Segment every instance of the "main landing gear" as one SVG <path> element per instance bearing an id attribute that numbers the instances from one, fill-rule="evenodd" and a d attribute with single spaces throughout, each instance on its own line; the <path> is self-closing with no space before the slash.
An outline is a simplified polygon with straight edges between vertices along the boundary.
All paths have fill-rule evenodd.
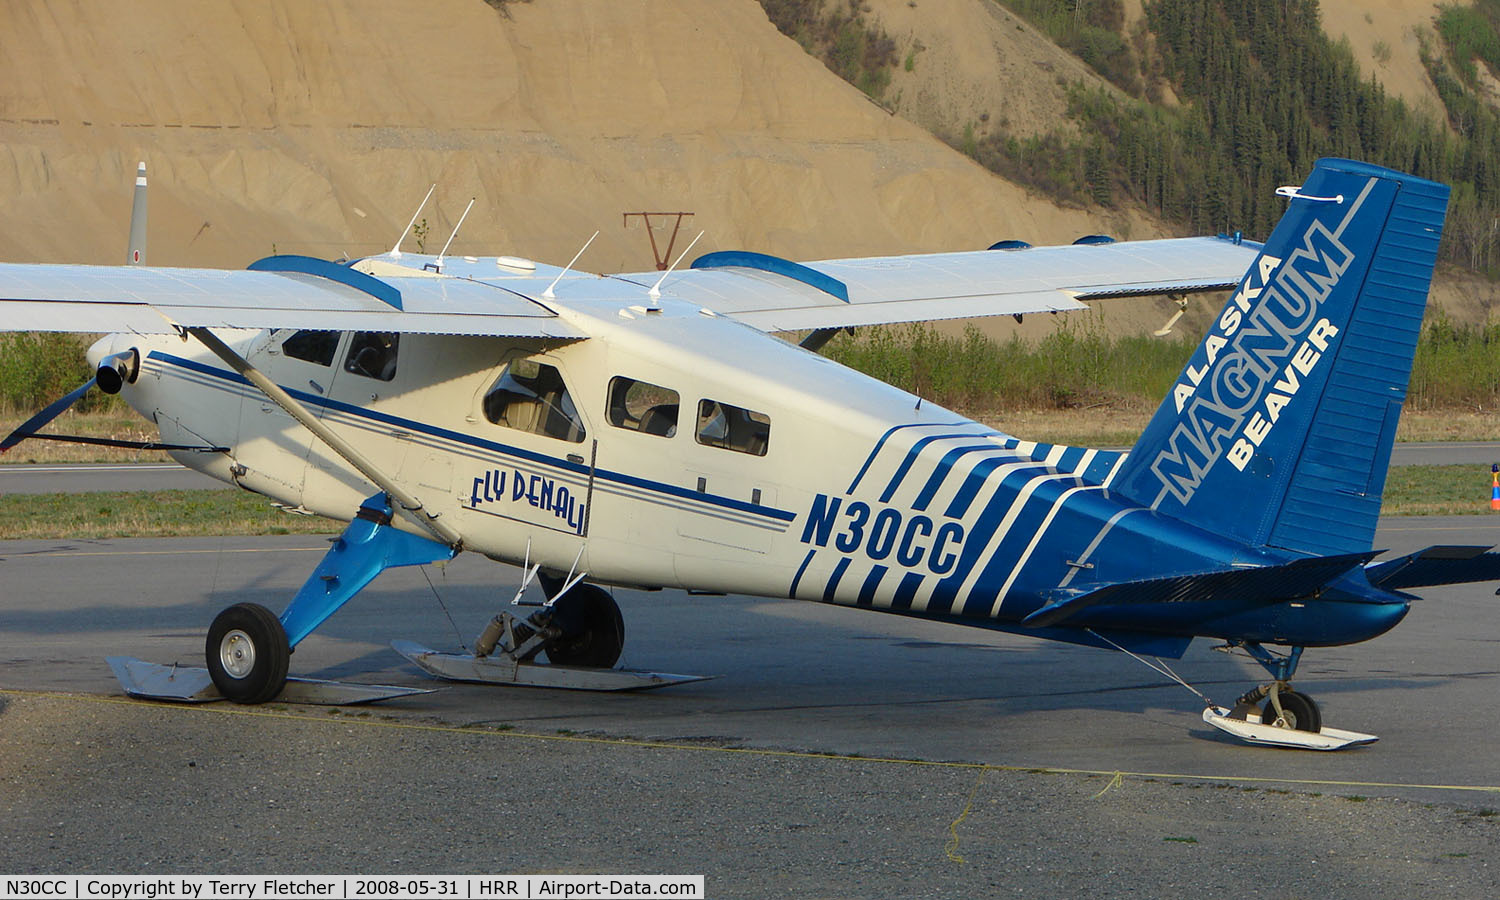
<path id="1" fill-rule="evenodd" d="M 280 693 L 286 682 L 291 651 L 284 628 L 277 616 L 264 606 L 251 603 L 242 603 L 226 608 L 214 620 L 207 634 L 205 653 L 208 671 L 214 685 L 224 697 L 238 703 L 257 704 L 271 700 Z"/>
<path id="2" fill-rule="evenodd" d="M 622 651 L 625 627 L 619 608 L 610 594 L 598 586 L 579 583 L 577 578 L 553 579 L 529 568 L 514 605 L 523 605 L 519 599 L 534 576 L 550 599 L 525 618 L 506 610 L 501 611 L 475 640 L 472 654 L 441 653 L 404 640 L 391 643 L 395 650 L 430 675 L 444 680 L 604 691 L 644 690 L 702 680 L 706 677 L 613 669 Z M 539 664 L 534 660 L 544 652 L 550 664 Z"/>
<path id="3" fill-rule="evenodd" d="M 392 527 L 390 501 L 381 493 L 367 500 L 280 617 L 259 604 L 239 603 L 224 610 L 213 620 L 205 644 L 206 668 L 163 666 L 119 656 L 108 660 L 127 695 L 198 703 L 223 699 L 254 705 L 272 700 L 342 705 L 428 692 L 424 688 L 347 684 L 288 677 L 289 659 L 297 645 L 385 569 L 445 561 L 455 557 L 457 549 Z M 550 599 L 526 618 L 502 611 L 480 636 L 473 654 L 440 653 L 408 642 L 395 642 L 392 647 L 432 676 L 451 680 L 597 690 L 638 690 L 696 681 L 702 677 L 614 669 L 623 648 L 624 630 L 621 612 L 608 592 L 571 575 L 566 581 L 540 577 Z M 538 572 L 540 567 L 531 567 L 516 601 Z M 534 661 L 544 652 L 550 665 Z"/>

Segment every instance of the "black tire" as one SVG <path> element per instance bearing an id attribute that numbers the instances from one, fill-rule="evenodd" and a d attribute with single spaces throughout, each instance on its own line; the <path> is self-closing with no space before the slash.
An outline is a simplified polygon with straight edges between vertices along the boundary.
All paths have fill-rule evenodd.
<path id="1" fill-rule="evenodd" d="M 552 664 L 610 669 L 618 660 L 623 648 L 624 636 L 623 616 L 609 592 L 595 585 L 577 584 L 566 593 L 553 606 L 552 621 L 563 633 L 547 645 L 545 653 Z"/>
<path id="2" fill-rule="evenodd" d="M 1285 719 L 1283 727 L 1315 733 L 1321 732 L 1321 714 L 1318 706 L 1309 696 L 1293 691 L 1279 691 L 1279 699 Z M 1261 716 L 1264 724 L 1274 724 L 1277 718 L 1274 704 L 1268 700 Z"/>
<path id="3" fill-rule="evenodd" d="M 242 705 L 263 703 L 276 697 L 285 685 L 291 651 L 284 629 L 277 616 L 260 604 L 242 603 L 227 608 L 217 615 L 208 632 L 205 647 L 207 667 L 215 685 L 223 696 Z"/>

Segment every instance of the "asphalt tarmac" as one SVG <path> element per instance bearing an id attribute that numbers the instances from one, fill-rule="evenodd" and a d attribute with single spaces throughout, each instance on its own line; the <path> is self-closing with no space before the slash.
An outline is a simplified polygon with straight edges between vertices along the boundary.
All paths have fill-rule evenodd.
<path id="1" fill-rule="evenodd" d="M 153 491 L 158 490 L 231 488 L 232 486 L 175 463 L 78 464 L 16 464 L 0 465 L 0 494 L 77 493 L 113 491 Z"/>
<path id="2" fill-rule="evenodd" d="M 352 710 L 288 707 L 182 707 L 124 701 L 102 657 L 116 654 L 200 666 L 205 628 L 221 607 L 247 599 L 280 610 L 326 550 L 326 539 L 295 537 L 0 542 L 0 821 L 8 821 L 0 871 L 366 872 L 605 871 L 709 873 L 710 896 L 969 896 L 1087 891 L 1095 896 L 1238 895 L 1253 880 L 1260 896 L 1495 896 L 1500 878 L 1488 865 L 1500 852 L 1500 726 L 1492 712 L 1500 668 L 1500 603 L 1489 586 L 1431 589 L 1396 630 L 1364 645 L 1307 651 L 1296 684 L 1319 700 L 1327 724 L 1380 734 L 1375 746 L 1331 754 L 1240 746 L 1203 723 L 1197 697 L 1123 655 L 817 604 L 750 598 L 616 591 L 628 629 L 624 667 L 720 676 L 711 681 L 631 695 L 435 683 L 387 648 L 398 637 L 446 650 L 467 642 L 514 592 L 518 572 L 467 554 L 447 566 L 390 570 L 297 649 L 294 675 L 443 688 L 439 692 Z M 1461 517 L 1386 520 L 1377 542 L 1398 551 L 1439 543 L 1500 543 L 1500 521 Z M 1197 643 L 1174 669 L 1222 705 L 1262 678 L 1259 666 Z M 152 815 L 172 820 L 172 841 L 153 837 Z M 1186 873 L 1217 871 L 1222 891 Z"/>
<path id="3" fill-rule="evenodd" d="M 1500 723 L 1487 714 L 1500 681 L 1500 603 L 1489 586 L 1427 589 L 1405 622 L 1385 636 L 1364 644 L 1307 651 L 1295 682 L 1320 702 L 1328 725 L 1379 734 L 1383 740 L 1369 749 L 1322 755 L 1240 747 L 1200 721 L 1201 700 L 1125 655 L 948 625 L 797 601 L 616 590 L 628 632 L 622 667 L 720 677 L 712 681 L 642 693 L 613 694 L 480 686 L 444 686 L 440 693 L 383 704 L 382 710 L 448 722 L 667 740 L 717 740 L 741 746 L 1050 768 L 1370 783 L 1365 793 L 1428 799 L 1453 795 L 1421 786 L 1500 786 L 1495 747 L 1500 745 Z M 119 690 L 101 658 L 115 654 L 201 667 L 202 635 L 218 610 L 236 601 L 253 601 L 281 610 L 328 546 L 320 537 L 0 542 L 0 688 L 113 695 Z M 389 570 L 298 648 L 292 672 L 313 677 L 438 687 L 386 646 L 397 637 L 448 650 L 469 642 L 515 590 L 518 571 L 466 553 L 448 566 Z M 1378 544 L 1400 551 L 1441 543 L 1500 543 L 1500 521 L 1456 517 L 1396 519 L 1383 522 Z M 1242 657 L 1215 652 L 1200 639 L 1174 669 L 1222 706 L 1262 678 L 1262 669 Z"/>

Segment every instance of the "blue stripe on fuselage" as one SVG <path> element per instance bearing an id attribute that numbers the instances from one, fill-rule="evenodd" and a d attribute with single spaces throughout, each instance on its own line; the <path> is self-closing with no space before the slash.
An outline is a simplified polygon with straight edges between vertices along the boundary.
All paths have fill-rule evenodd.
<path id="1" fill-rule="evenodd" d="M 996 432 L 990 432 L 986 434 L 954 433 L 927 436 L 916 441 L 907 453 L 880 497 L 881 502 L 888 502 L 906 476 L 921 453 L 928 445 L 936 441 L 954 439 L 972 439 L 990 436 L 1004 437 Z"/>
<path id="2" fill-rule="evenodd" d="M 910 610 L 913 600 L 924 579 L 923 574 L 916 572 L 908 572 L 902 579 L 898 586 L 890 608 L 896 610 Z"/>
<path id="3" fill-rule="evenodd" d="M 839 583 L 849 566 L 851 561 L 850 557 L 842 557 L 836 565 L 826 585 L 822 599 L 827 603 L 834 603 Z"/>
<path id="4" fill-rule="evenodd" d="M 1025 504 L 1007 533 L 996 546 L 992 555 L 981 571 L 969 595 L 964 598 L 964 615 L 989 615 L 1004 581 L 1021 561 L 1021 557 L 1064 492 L 1083 483 L 1077 476 L 1059 475 L 1053 479 L 1040 483 L 1028 497 Z"/>
<path id="5" fill-rule="evenodd" d="M 962 446 L 949 450 L 937 463 L 927 482 L 917 496 L 913 504 L 913 510 L 925 511 L 935 495 L 951 473 L 952 466 L 963 456 L 977 452 L 987 452 L 995 454 L 1003 454 L 1002 458 L 1014 459 L 1013 452 L 1004 451 L 994 443 Z"/>
<path id="6" fill-rule="evenodd" d="M 293 389 L 282 387 L 295 399 L 304 404 L 342 412 L 357 417 L 418 432 L 464 445 L 549 466 L 587 476 L 590 470 L 587 465 L 475 437 L 433 425 Z M 691 489 L 603 469 L 594 469 L 595 479 L 641 488 L 674 497 L 698 502 L 790 523 L 796 518 L 795 513 L 716 495 L 701 493 Z M 248 380 L 235 373 L 159 351 L 152 351 L 148 357 L 237 384 L 249 385 Z"/>
<path id="7" fill-rule="evenodd" d="M 857 606 L 868 607 L 873 606 L 873 601 L 881 581 L 889 570 L 889 566 L 877 565 L 872 567 L 862 586 L 857 599 Z"/>
<path id="8" fill-rule="evenodd" d="M 964 541 L 960 557 L 951 574 L 938 582 L 926 609 L 935 612 L 949 612 L 962 584 L 988 547 L 999 525 L 1009 511 L 1017 494 L 1031 479 L 1053 473 L 1050 468 L 1039 463 L 1021 465 L 1003 475 L 992 496 Z"/>
<path id="9" fill-rule="evenodd" d="M 967 423 L 961 421 L 956 422 L 934 423 L 908 423 L 891 427 L 881 436 L 851 483 L 846 493 L 853 494 L 864 476 L 880 453 L 888 440 L 898 431 L 911 428 L 922 427 L 959 427 Z"/>

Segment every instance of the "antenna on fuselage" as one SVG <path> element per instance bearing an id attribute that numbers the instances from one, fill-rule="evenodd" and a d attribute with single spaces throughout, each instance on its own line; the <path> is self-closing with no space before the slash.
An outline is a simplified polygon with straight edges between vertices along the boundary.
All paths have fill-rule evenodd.
<path id="1" fill-rule="evenodd" d="M 402 254 L 400 250 L 400 246 L 406 235 L 410 232 L 426 203 L 431 196 L 435 189 L 435 183 L 433 183 L 423 200 L 411 218 L 407 226 L 399 236 L 397 241 L 388 254 L 395 258 L 400 258 Z"/>
<path id="2" fill-rule="evenodd" d="M 548 299 L 555 299 L 554 288 L 567 273 L 581 256 L 588 248 L 600 232 L 596 230 L 569 262 L 543 292 L 542 296 Z"/>
<path id="3" fill-rule="evenodd" d="M 451 245 L 477 198 L 471 198 L 448 240 L 444 245 L 435 262 L 436 271 L 441 272 L 444 263 L 447 250 Z"/>
<path id="4" fill-rule="evenodd" d="M 702 237 L 705 232 L 701 230 L 699 234 L 666 270 L 648 292 L 651 303 L 647 310 L 659 311 L 658 301 L 661 295 L 659 288 L 665 280 Z"/>
<path id="5" fill-rule="evenodd" d="M 143 160 L 138 163 L 130 222 L 127 265 L 145 265 L 145 260 L 147 237 L 147 187 L 146 164 Z"/>

